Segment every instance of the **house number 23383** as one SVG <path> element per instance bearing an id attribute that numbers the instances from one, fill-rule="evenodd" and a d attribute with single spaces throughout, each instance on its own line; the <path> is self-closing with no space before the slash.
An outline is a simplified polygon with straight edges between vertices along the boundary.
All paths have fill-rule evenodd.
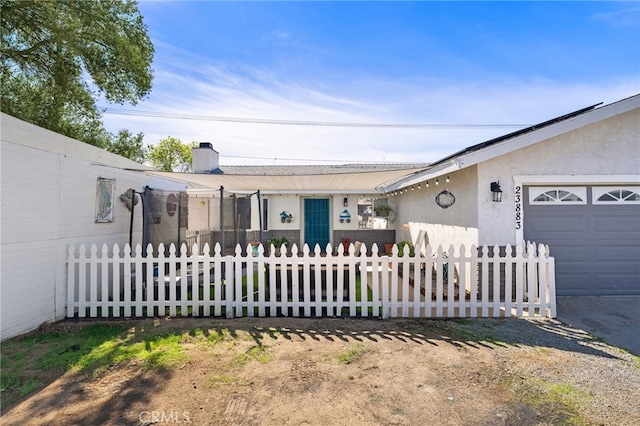
<path id="1" fill-rule="evenodd" d="M 514 204 L 515 212 L 515 229 L 518 230 L 522 228 L 522 191 L 521 186 L 515 186 L 515 206 Z"/>

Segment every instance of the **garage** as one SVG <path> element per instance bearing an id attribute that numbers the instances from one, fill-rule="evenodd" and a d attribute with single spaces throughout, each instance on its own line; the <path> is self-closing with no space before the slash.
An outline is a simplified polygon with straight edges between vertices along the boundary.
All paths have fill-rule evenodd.
<path id="1" fill-rule="evenodd" d="M 573 186 L 524 186 L 524 239 L 547 244 L 556 262 L 556 275 L 557 295 L 640 295 L 640 187 L 620 185 L 616 186 L 577 185 Z"/>

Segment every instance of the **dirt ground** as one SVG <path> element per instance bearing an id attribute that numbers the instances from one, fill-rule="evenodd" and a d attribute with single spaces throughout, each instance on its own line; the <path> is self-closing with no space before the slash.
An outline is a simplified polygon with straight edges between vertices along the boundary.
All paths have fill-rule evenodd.
<path id="1" fill-rule="evenodd" d="M 95 377 L 67 373 L 42 390 L 4 412 L 0 422 L 4 425 L 118 425 L 171 424 L 218 425 L 433 425 L 640 424 L 640 414 L 624 407 L 625 401 L 610 400 L 607 413 L 601 411 L 598 389 L 580 389 L 581 378 L 566 377 L 567 372 L 582 362 L 580 357 L 601 357 L 610 363 L 614 357 L 573 343 L 569 349 L 557 349 L 546 343 L 532 345 L 522 339 L 498 335 L 511 327 L 507 320 L 487 321 L 470 333 L 460 321 L 246 318 L 233 320 L 211 319 L 164 319 L 157 324 L 159 330 L 227 328 L 232 339 L 209 350 L 194 343 L 186 347 L 187 360 L 170 370 L 144 369 L 136 361 L 113 367 Z M 547 392 L 546 384 L 555 378 L 560 383 L 569 383 L 577 397 L 535 399 L 526 394 L 532 390 Z M 535 333 L 557 333 L 546 328 L 559 327 L 557 323 L 540 322 L 527 325 Z M 256 345 L 264 348 L 263 356 L 238 361 L 238 354 L 249 354 Z M 77 327 L 64 322 L 50 327 Z"/>

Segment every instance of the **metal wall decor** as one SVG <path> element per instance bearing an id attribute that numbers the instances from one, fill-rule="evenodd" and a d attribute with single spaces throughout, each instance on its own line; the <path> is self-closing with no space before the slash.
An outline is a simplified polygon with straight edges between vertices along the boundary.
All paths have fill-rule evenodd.
<path id="1" fill-rule="evenodd" d="M 96 189 L 96 200 L 95 209 L 96 211 L 95 222 L 98 223 L 114 222 L 114 211 L 115 189 L 115 179 L 98 178 Z"/>
<path id="2" fill-rule="evenodd" d="M 166 202 L 166 209 L 167 213 L 170 217 L 174 216 L 177 210 L 178 204 L 178 197 L 174 194 L 172 193 L 168 195 Z"/>
<path id="3" fill-rule="evenodd" d="M 348 223 L 352 222 L 351 221 L 351 216 L 350 212 L 346 209 L 342 211 L 339 216 L 339 221 L 342 223 L 346 221 Z"/>
<path id="4" fill-rule="evenodd" d="M 455 196 L 450 192 L 446 190 L 442 190 L 435 198 L 435 201 L 437 205 L 444 209 L 448 208 L 449 207 L 455 203 Z"/>
<path id="5" fill-rule="evenodd" d="M 280 214 L 281 222 L 284 223 L 291 223 L 292 221 L 293 216 L 292 215 L 289 211 L 282 211 Z"/>

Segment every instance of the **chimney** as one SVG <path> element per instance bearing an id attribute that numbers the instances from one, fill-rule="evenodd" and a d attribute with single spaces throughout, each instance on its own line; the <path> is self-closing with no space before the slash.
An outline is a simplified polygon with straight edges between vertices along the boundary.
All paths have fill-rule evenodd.
<path id="1" fill-rule="evenodd" d="M 192 168 L 194 173 L 202 173 L 200 174 L 212 173 L 219 169 L 219 153 L 213 149 L 212 144 L 208 142 L 201 142 L 198 147 L 192 148 Z"/>

